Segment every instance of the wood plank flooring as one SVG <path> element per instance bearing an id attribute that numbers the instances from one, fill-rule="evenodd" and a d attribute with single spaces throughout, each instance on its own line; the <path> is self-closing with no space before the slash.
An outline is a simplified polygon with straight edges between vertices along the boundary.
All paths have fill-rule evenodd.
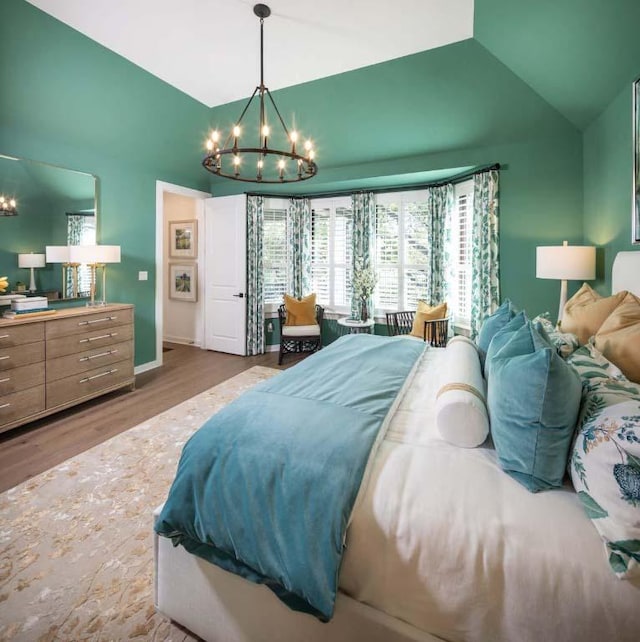
<path id="1" fill-rule="evenodd" d="M 136 391 L 130 392 L 125 390 L 112 393 L 0 435 L 0 493 L 78 454 L 255 365 L 277 368 L 278 354 L 274 352 L 254 357 L 242 357 L 209 351 L 189 346 L 165 344 L 168 349 L 163 356 L 163 366 L 136 376 Z M 294 365 L 298 359 L 290 356 L 283 367 Z"/>

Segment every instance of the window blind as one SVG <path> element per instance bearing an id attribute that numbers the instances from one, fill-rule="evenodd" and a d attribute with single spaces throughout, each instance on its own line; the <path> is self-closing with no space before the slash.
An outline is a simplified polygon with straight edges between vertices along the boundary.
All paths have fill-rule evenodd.
<path id="1" fill-rule="evenodd" d="M 287 259 L 286 210 L 282 208 L 264 208 L 263 246 L 264 294 L 264 304 L 281 304 L 287 287 L 287 269 L 288 263 Z"/>

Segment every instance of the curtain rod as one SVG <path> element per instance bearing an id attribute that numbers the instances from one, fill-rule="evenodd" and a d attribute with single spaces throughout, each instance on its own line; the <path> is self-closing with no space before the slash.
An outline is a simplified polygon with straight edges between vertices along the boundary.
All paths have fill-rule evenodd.
<path id="1" fill-rule="evenodd" d="M 91 217 L 95 216 L 95 211 L 83 211 L 79 212 L 66 212 L 65 215 L 68 216 L 80 216 Z"/>
<path id="2" fill-rule="evenodd" d="M 322 192 L 306 194 L 293 194 L 250 192 L 245 193 L 248 196 L 260 196 L 272 198 L 306 198 L 313 199 L 337 197 L 367 192 L 374 193 L 386 193 L 422 189 L 460 183 L 478 174 L 501 169 L 500 163 L 495 163 L 490 165 L 481 166 L 475 169 L 455 175 L 450 178 L 426 183 L 389 187 L 385 188 L 383 187 L 367 189 L 355 189 L 327 192 Z"/>

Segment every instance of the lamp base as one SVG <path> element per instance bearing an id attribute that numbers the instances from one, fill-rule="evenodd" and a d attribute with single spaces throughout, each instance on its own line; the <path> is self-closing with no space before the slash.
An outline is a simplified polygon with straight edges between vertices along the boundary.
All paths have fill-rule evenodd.
<path id="1" fill-rule="evenodd" d="M 561 323 L 564 309 L 567 301 L 567 280 L 562 280 L 561 283 L 560 301 L 559 306 L 558 317 L 558 324 L 560 327 Z"/>

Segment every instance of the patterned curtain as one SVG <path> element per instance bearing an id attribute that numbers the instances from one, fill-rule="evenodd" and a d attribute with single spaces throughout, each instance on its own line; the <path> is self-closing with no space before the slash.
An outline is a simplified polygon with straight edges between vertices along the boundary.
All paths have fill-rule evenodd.
<path id="1" fill-rule="evenodd" d="M 356 264 L 360 263 L 363 269 L 373 268 L 375 261 L 376 201 L 373 192 L 361 192 L 352 194 L 353 226 L 353 240 L 352 269 L 355 270 Z M 361 302 L 357 297 L 355 291 L 352 290 L 351 305 L 351 317 L 360 319 Z M 373 316 L 373 301 L 371 297 L 366 303 L 371 316 Z"/>
<path id="2" fill-rule="evenodd" d="M 295 297 L 300 297 L 308 295 L 311 284 L 311 211 L 310 198 L 290 198 L 287 213 L 287 233 L 289 260 L 289 283 L 288 292 Z"/>
<path id="3" fill-rule="evenodd" d="M 451 248 L 451 232 L 452 216 L 455 203 L 453 183 L 441 186 L 429 188 L 427 193 L 428 213 L 428 220 L 430 235 L 430 273 L 427 280 L 428 290 L 426 299 L 430 305 L 437 305 L 448 300 L 449 291 L 448 284 L 452 281 L 453 277 L 450 252 Z"/>
<path id="4" fill-rule="evenodd" d="M 83 215 L 77 215 L 67 214 L 67 245 L 81 245 L 83 238 L 85 224 L 87 217 Z M 74 292 L 74 269 L 67 269 L 66 273 L 65 292 L 62 294 L 63 298 L 72 297 Z M 78 271 L 82 269 L 83 266 L 79 266 Z"/>
<path id="5" fill-rule="evenodd" d="M 264 200 L 262 196 L 247 196 L 247 294 L 246 299 L 247 311 L 246 334 L 246 354 L 250 356 L 265 353 L 264 338 L 263 254 L 263 236 Z"/>
<path id="6" fill-rule="evenodd" d="M 471 338 L 475 339 L 485 317 L 495 311 L 500 302 L 499 273 L 499 172 L 494 170 L 474 175 L 474 187 L 472 237 L 471 296 Z"/>

